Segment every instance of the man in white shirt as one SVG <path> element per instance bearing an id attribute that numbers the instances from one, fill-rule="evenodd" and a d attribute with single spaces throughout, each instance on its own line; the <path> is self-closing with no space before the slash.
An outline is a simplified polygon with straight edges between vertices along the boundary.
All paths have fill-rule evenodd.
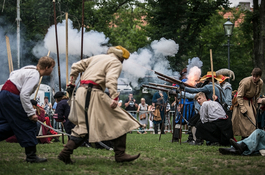
<path id="1" fill-rule="evenodd" d="M 37 124 L 38 117 L 35 110 L 32 105 L 30 101 L 30 97 L 34 92 L 38 85 L 39 80 L 41 76 L 46 76 L 50 75 L 55 65 L 55 61 L 51 58 L 46 56 L 39 59 L 37 66 L 27 66 L 20 69 L 14 71 L 10 73 L 10 76 L 3 86 L 0 92 L 0 141 L 4 140 L 13 135 L 15 135 L 21 147 L 25 147 L 26 159 L 27 162 L 44 162 L 48 159 L 36 157 L 36 146 L 38 142 L 36 138 Z"/>
<path id="2" fill-rule="evenodd" d="M 211 100 L 207 101 L 207 99 L 204 93 L 203 92 L 199 92 L 195 97 L 196 101 L 201 105 L 200 112 L 200 118 L 201 122 L 199 122 L 196 126 L 197 130 L 196 131 L 196 141 L 207 140 L 209 145 L 229 145 L 229 139 L 234 137 L 233 136 L 232 125 L 231 120 L 229 120 L 223 108 L 220 103 Z"/>

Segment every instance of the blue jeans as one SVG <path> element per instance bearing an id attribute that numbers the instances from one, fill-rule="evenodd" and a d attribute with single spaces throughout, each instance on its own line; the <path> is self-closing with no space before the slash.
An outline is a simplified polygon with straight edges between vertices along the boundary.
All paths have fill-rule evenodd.
<path id="1" fill-rule="evenodd" d="M 242 142 L 246 144 L 248 148 L 248 150 L 243 152 L 243 155 L 249 155 L 253 153 L 258 153 L 259 150 L 264 150 L 265 148 L 265 131 L 264 131 L 260 129 L 256 129 L 250 136 L 242 141 L 237 142 L 240 143 Z"/>

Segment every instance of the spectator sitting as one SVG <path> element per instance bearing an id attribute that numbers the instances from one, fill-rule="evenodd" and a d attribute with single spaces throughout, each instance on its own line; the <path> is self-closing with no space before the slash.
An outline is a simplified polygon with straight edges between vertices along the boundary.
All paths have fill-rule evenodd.
<path id="1" fill-rule="evenodd" d="M 196 141 L 194 142 L 190 142 L 190 144 L 196 145 L 203 144 L 202 140 L 206 140 L 210 142 L 209 145 L 229 145 L 229 139 L 234 137 L 233 136 L 232 125 L 231 120 L 228 120 L 228 118 L 222 106 L 218 102 L 209 100 L 210 101 L 207 101 L 206 96 L 203 92 L 200 92 L 194 97 L 201 106 L 200 111 L 200 118 L 201 122 L 199 122 L 196 126 L 197 130 L 196 131 Z M 215 97 L 212 98 L 216 98 L 216 95 Z"/>

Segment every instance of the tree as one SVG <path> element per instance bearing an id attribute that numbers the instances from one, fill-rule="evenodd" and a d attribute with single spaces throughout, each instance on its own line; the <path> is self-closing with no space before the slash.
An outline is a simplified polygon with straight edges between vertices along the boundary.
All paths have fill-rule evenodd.
<path id="1" fill-rule="evenodd" d="M 202 27 L 201 31 L 198 35 L 198 44 L 190 50 L 185 58 L 186 59 L 198 56 L 203 62 L 202 73 L 206 75 L 206 72 L 211 70 L 210 61 L 210 57 L 209 50 L 212 49 L 213 53 L 213 66 L 215 71 L 222 68 L 227 68 L 228 64 L 228 53 L 226 43 L 227 45 L 227 38 L 224 34 L 223 24 L 225 23 L 226 19 L 224 19 L 223 15 L 228 12 L 231 12 L 230 20 L 234 23 L 245 14 L 250 11 L 243 11 L 239 9 L 234 8 L 227 10 L 224 9 L 216 11 L 207 22 L 206 26 Z M 233 33 L 230 39 L 231 44 L 230 49 L 230 56 L 231 70 L 235 71 L 236 80 L 231 82 L 233 89 L 237 89 L 239 81 L 248 76 L 253 68 L 252 57 L 252 44 L 251 37 L 252 33 L 249 27 L 244 24 L 249 24 L 244 17 L 244 23 L 234 28 Z M 250 32 L 245 32 L 245 30 L 248 31 Z"/>
<path id="2" fill-rule="evenodd" d="M 259 7 L 258 0 L 253 0 L 253 7 L 254 5 L 252 17 L 253 30 L 254 48 L 253 47 L 254 53 L 254 60 L 255 67 L 259 67 L 263 70 L 265 70 L 265 53 L 264 55 L 265 49 L 265 0 L 261 0 L 261 3 Z M 264 82 L 265 80 L 265 73 L 263 73 L 262 78 Z M 263 86 L 262 92 L 265 93 L 265 86 Z"/>
<path id="3" fill-rule="evenodd" d="M 228 0 L 205 1 L 201 0 L 177 0 L 173 1 L 165 0 L 148 0 L 147 20 L 151 28 L 149 28 L 148 33 L 151 40 L 159 39 L 163 37 L 174 40 L 175 42 L 179 44 L 179 50 L 175 58 L 170 59 L 171 65 L 173 69 L 180 70 L 184 66 L 181 58 L 185 57 L 192 48 L 198 44 L 199 38 L 199 34 L 203 26 L 207 25 L 207 20 L 215 13 L 217 9 L 221 9 L 221 6 L 227 8 Z"/>

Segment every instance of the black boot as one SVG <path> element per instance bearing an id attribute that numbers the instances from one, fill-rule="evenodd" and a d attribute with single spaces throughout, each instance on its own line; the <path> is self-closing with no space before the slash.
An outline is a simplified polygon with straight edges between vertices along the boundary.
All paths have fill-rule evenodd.
<path id="1" fill-rule="evenodd" d="M 126 145 L 126 134 L 122 135 L 124 136 L 117 137 L 119 138 L 113 140 L 114 147 L 115 157 L 116 162 L 127 162 L 132 161 L 136 159 L 140 156 L 140 154 L 136 155 L 132 155 L 134 156 L 125 153 Z"/>
<path id="2" fill-rule="evenodd" d="M 160 126 L 160 128 L 161 134 L 165 134 L 165 130 L 164 132 L 165 128 L 165 124 L 161 123 Z"/>
<path id="3" fill-rule="evenodd" d="M 154 128 L 155 134 L 158 134 L 158 124 L 154 124 Z"/>
<path id="4" fill-rule="evenodd" d="M 66 164 L 73 164 L 72 160 L 70 159 L 70 155 L 73 154 L 73 151 L 76 147 L 76 145 L 74 141 L 73 140 L 69 140 L 67 144 L 65 145 L 63 150 L 62 150 L 58 156 L 58 159 L 62 161 Z"/>
<path id="5" fill-rule="evenodd" d="M 246 150 L 248 150 L 248 148 L 246 144 L 242 142 L 239 144 L 238 143 L 233 140 L 235 139 L 230 139 L 230 143 L 235 149 L 239 151 L 240 155 L 241 154 Z"/>
<path id="6" fill-rule="evenodd" d="M 227 155 L 240 155 L 239 151 L 234 148 L 235 147 L 231 147 L 229 148 L 219 148 L 219 152 L 222 154 Z"/>
<path id="7" fill-rule="evenodd" d="M 188 143 L 193 141 L 193 135 L 191 130 L 191 126 L 188 126 L 188 133 L 186 134 L 189 134 L 187 142 L 188 142 Z"/>
<path id="8" fill-rule="evenodd" d="M 38 163 L 45 162 L 48 160 L 45 158 L 40 158 L 37 156 L 36 155 L 36 146 L 32 146 L 28 147 L 25 147 L 26 161 L 32 163 Z"/>
<path id="9" fill-rule="evenodd" d="M 180 130 L 181 129 L 175 128 L 174 129 L 173 138 L 173 142 L 179 142 Z"/>

